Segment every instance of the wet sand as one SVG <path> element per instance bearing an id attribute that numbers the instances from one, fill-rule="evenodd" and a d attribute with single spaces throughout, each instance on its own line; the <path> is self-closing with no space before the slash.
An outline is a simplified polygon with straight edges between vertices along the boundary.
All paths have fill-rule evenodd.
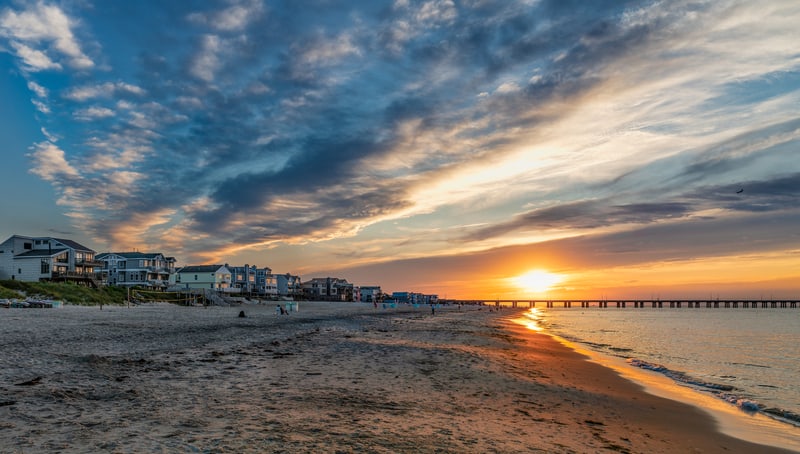
<path id="1" fill-rule="evenodd" d="M 510 321 L 513 310 L 492 311 L 488 308 L 442 308 L 433 317 L 428 308 L 375 309 L 371 305 L 300 302 L 299 311 L 287 316 L 276 315 L 274 306 L 195 308 L 155 305 L 124 308 L 0 309 L 0 453 L 52 452 L 196 452 L 219 453 L 268 452 L 498 452 L 621 452 L 642 453 L 791 452 L 745 442 L 719 433 L 712 418 L 697 408 L 644 393 L 641 388 L 551 339 Z M 244 309 L 247 318 L 236 317 Z"/>

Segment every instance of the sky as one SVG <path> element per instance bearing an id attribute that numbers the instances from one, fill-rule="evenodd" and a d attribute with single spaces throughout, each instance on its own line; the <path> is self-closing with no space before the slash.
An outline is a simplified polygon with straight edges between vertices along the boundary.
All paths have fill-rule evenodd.
<path id="1" fill-rule="evenodd" d="M 800 4 L 796 1 L 643 1 L 493 0 L 295 1 L 243 0 L 196 1 L 0 0 L 0 233 L 71 238 L 99 252 L 136 250 L 176 256 L 179 266 L 216 263 L 249 264 L 310 278 L 332 276 L 389 290 L 432 293 L 451 298 L 800 298 Z"/>

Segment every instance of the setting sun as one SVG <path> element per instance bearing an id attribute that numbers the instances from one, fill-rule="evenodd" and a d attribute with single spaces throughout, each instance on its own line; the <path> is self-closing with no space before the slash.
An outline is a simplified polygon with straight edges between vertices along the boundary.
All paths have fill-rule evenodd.
<path id="1" fill-rule="evenodd" d="M 555 285 L 563 281 L 564 277 L 560 275 L 541 270 L 533 270 L 513 278 L 514 284 L 522 290 L 531 293 L 544 293 L 550 290 Z"/>

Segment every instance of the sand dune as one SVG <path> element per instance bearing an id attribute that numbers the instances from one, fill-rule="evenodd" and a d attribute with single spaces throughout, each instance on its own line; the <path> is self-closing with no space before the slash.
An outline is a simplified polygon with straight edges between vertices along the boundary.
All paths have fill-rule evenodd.
<path id="1" fill-rule="evenodd" d="M 219 453 L 266 452 L 642 452 L 786 452 L 754 445 L 716 433 L 712 420 L 698 409 L 643 393 L 640 388 L 544 336 L 507 321 L 512 310 L 492 311 L 487 308 L 445 308 L 433 315 L 425 308 L 374 309 L 371 305 L 334 303 L 300 303 L 300 310 L 287 316 L 276 315 L 274 306 L 191 308 L 157 304 L 130 308 L 0 309 L 0 452 L 18 453 L 49 452 L 196 452 Z M 247 318 L 236 317 L 244 309 Z"/>

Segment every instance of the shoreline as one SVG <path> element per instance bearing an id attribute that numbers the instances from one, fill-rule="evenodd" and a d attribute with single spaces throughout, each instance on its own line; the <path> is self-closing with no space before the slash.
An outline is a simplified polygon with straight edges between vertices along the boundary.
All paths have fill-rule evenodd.
<path id="1" fill-rule="evenodd" d="M 759 452 L 799 452 L 800 441 L 787 435 L 794 427 L 771 419 L 764 415 L 756 415 L 760 424 L 749 424 L 734 406 L 687 388 L 682 388 L 672 380 L 656 373 L 630 367 L 623 360 L 598 353 L 543 330 L 526 326 L 523 319 L 509 318 L 509 322 L 531 332 L 536 336 L 543 336 L 581 357 L 585 362 L 606 370 L 616 376 L 596 379 L 603 384 L 598 386 L 580 382 L 580 376 L 588 380 L 593 374 L 580 366 L 564 367 L 573 374 L 567 386 L 591 389 L 610 398 L 620 397 L 646 402 L 652 398 L 661 399 L 649 404 L 657 408 L 672 408 L 676 405 L 684 405 L 688 407 L 671 411 L 680 412 L 682 416 L 676 420 L 670 415 L 669 422 L 656 420 L 650 421 L 660 430 L 667 429 L 675 432 L 678 437 L 684 436 L 694 441 L 682 448 L 687 451 L 694 449 L 704 452 L 715 452 L 721 448 L 741 453 L 743 448 L 752 451 L 753 447 L 729 448 L 727 437 L 739 442 L 756 445 Z M 647 413 L 645 408 L 635 408 L 635 414 Z M 632 389 L 622 385 L 619 380 L 632 385 Z M 632 414 L 628 417 L 633 420 L 639 417 Z M 600 378 L 607 374 L 595 372 Z M 636 396 L 639 392 L 649 397 Z M 774 430 L 781 432 L 776 437 Z M 619 389 L 611 390 L 609 385 Z M 769 432 L 758 432 L 765 429 Z"/>
<path id="2" fill-rule="evenodd" d="M 382 310 L 365 304 L 300 302 L 298 312 L 276 316 L 274 305 L 203 308 L 154 305 L 129 308 L 71 308 L 20 311 L 0 309 L 3 356 L 0 360 L 0 445 L 13 452 L 250 452 L 630 452 L 743 452 L 786 453 L 793 451 L 746 442 L 720 433 L 713 419 L 701 409 L 646 393 L 643 388 L 542 333 L 535 333 L 511 320 L 521 312 L 487 307 L 442 307 L 432 316 L 428 307 Z M 247 318 L 236 317 L 244 309 Z"/>
<path id="3" fill-rule="evenodd" d="M 672 379 L 657 372 L 632 367 L 622 358 L 610 356 L 577 345 L 556 335 L 549 334 L 562 344 L 588 357 L 588 360 L 615 371 L 622 377 L 633 382 L 642 387 L 645 392 L 695 407 L 707 413 L 717 424 L 717 430 L 724 434 L 749 442 L 786 449 L 795 452 L 800 452 L 800 428 L 788 421 L 781 421 L 762 413 L 749 414 L 730 402 L 677 383 Z M 793 437 L 792 431 L 799 432 Z"/>

